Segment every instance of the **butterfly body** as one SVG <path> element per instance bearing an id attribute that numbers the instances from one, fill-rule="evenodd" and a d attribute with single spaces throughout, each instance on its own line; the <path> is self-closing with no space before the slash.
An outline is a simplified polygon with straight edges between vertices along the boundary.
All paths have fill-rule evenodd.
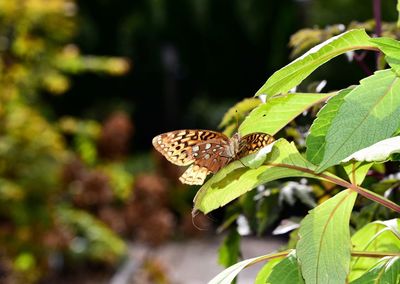
<path id="1" fill-rule="evenodd" d="M 180 178 L 180 182 L 188 184 L 195 184 L 202 185 L 208 173 L 216 173 L 223 167 L 232 161 L 243 157 L 258 150 L 274 141 L 273 137 L 265 133 L 253 133 L 242 137 L 237 133 L 230 138 L 223 134 L 218 132 L 207 130 L 177 130 L 158 135 L 152 139 L 153 146 L 169 161 L 179 166 L 191 165 Z"/>

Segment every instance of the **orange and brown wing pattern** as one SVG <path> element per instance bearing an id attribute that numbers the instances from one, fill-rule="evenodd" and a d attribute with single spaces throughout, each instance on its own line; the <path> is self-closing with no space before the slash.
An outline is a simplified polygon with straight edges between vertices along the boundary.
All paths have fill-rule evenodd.
<path id="1" fill-rule="evenodd" d="M 206 142 L 200 143 L 194 146 L 190 149 L 191 153 L 189 154 L 195 158 L 194 164 L 203 167 L 207 168 L 210 172 L 215 173 L 218 171 L 233 159 L 233 157 L 228 156 L 227 148 L 229 147 L 229 142 L 225 140 L 219 139 L 211 139 Z"/>
<path id="2" fill-rule="evenodd" d="M 239 150 L 237 154 L 236 153 L 236 158 L 239 159 L 243 157 L 256 152 L 262 148 L 270 144 L 275 140 L 274 137 L 266 133 L 262 133 L 256 132 L 258 133 L 252 133 L 244 136 L 240 139 L 239 146 Z"/>
<path id="3" fill-rule="evenodd" d="M 196 157 L 192 155 L 193 151 L 192 150 L 194 146 L 201 144 L 210 140 L 222 140 L 227 141 L 229 140 L 224 134 L 208 130 L 177 130 L 158 135 L 153 138 L 152 142 L 155 149 L 159 151 L 170 162 L 179 166 L 186 166 L 196 161 Z"/>

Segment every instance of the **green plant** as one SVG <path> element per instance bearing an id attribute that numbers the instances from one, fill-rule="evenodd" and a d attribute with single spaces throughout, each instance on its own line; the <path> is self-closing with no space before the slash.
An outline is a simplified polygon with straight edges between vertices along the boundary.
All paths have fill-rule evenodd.
<path id="1" fill-rule="evenodd" d="M 0 209 L 0 242 L 2 243 L 0 261 L 3 273 L 1 281 L 9 283 L 27 283 L 38 282 L 49 270 L 61 268 L 52 259 L 68 259 L 68 255 L 73 255 L 77 258 L 110 264 L 116 263 L 125 253 L 125 244 L 114 232 L 87 212 L 76 208 L 69 197 L 68 189 L 62 184 L 61 175 L 62 170 L 74 154 L 57 122 L 50 119 L 52 113 L 40 95 L 45 92 L 57 95 L 64 93 L 70 86 L 70 75 L 88 71 L 118 75 L 125 73 L 129 68 L 128 62 L 122 58 L 84 56 L 72 42 L 76 29 L 76 6 L 74 1 L 64 0 L 47 1 L 43 0 L 25 0 L 21 1 L 0 1 Z M 86 150 L 84 159 L 90 158 Z M 119 185 L 126 182 L 118 180 Z"/>
<path id="2" fill-rule="evenodd" d="M 266 102 L 258 105 L 244 119 L 238 130 L 242 135 L 254 132 L 264 132 L 275 135 L 296 117 L 313 106 L 326 102 L 311 125 L 310 132 L 305 143 L 305 154 L 300 153 L 295 144 L 282 138 L 257 153 L 230 164 L 207 181 L 198 192 L 194 201 L 194 213 L 199 210 L 206 214 L 225 205 L 255 188 L 278 179 L 299 177 L 316 180 L 321 184 L 329 183 L 344 189 L 311 210 L 301 222 L 295 247 L 282 252 L 269 254 L 234 264 L 213 279 L 210 283 L 230 283 L 242 269 L 260 261 L 271 260 L 259 272 L 255 283 L 370 283 L 400 283 L 400 220 L 395 218 L 383 221 L 368 222 L 361 225 L 350 225 L 352 210 L 359 209 L 359 217 L 376 204 L 386 207 L 389 215 L 400 213 L 400 206 L 389 199 L 396 198 L 399 184 L 395 180 L 384 186 L 385 178 L 375 178 L 374 182 L 365 179 L 368 171 L 377 172 L 381 166 L 390 164 L 398 168 L 398 154 L 400 150 L 400 95 L 400 41 L 385 37 L 372 38 L 362 29 L 351 29 L 323 42 L 272 75 L 255 95 L 266 97 Z M 380 55 L 377 66 L 381 68 L 388 64 L 389 68 L 377 71 L 364 79 L 357 85 L 330 93 L 300 93 L 290 92 L 320 66 L 337 56 L 354 50 L 371 50 L 385 55 L 385 63 Z M 224 246 L 232 245 L 230 250 L 222 249 L 221 253 L 237 256 L 238 240 L 230 233 Z M 232 111 L 228 113 L 223 124 L 228 125 Z M 225 255 L 225 263 L 231 264 L 233 260 Z M 228 224 L 237 217 L 238 213 L 233 213 Z M 354 226 L 356 231 L 351 237 L 350 231 Z M 371 190 L 362 186 L 363 181 Z M 378 194 L 387 191 L 385 196 Z M 375 219 L 369 216 L 367 220 Z"/>

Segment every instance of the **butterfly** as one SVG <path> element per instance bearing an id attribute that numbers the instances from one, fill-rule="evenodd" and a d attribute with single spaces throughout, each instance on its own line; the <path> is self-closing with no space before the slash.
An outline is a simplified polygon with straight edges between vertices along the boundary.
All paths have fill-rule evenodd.
<path id="1" fill-rule="evenodd" d="M 177 130 L 161 134 L 153 138 L 152 143 L 155 148 L 169 161 L 174 164 L 180 166 L 189 166 L 179 179 L 183 183 L 193 185 L 202 185 L 208 174 L 217 172 L 226 165 L 232 161 L 237 160 L 247 155 L 255 152 L 274 141 L 274 139 L 271 135 L 264 133 L 252 133 L 242 137 L 237 133 L 230 138 L 223 134 L 218 132 L 207 130 Z"/>

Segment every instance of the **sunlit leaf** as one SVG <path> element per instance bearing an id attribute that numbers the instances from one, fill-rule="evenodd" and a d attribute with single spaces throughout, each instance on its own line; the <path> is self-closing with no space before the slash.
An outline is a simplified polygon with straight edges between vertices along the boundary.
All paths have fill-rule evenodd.
<path id="1" fill-rule="evenodd" d="M 337 95 L 331 97 L 318 113 L 316 118 L 310 128 L 310 133 L 307 137 L 306 142 L 307 147 L 306 152 L 307 159 L 314 164 L 318 164 L 322 161 L 325 150 L 326 139 L 326 135 L 331 125 L 333 119 L 337 114 L 340 107 L 344 101 L 344 97 L 353 89 L 349 88 L 340 91 Z"/>
<path id="2" fill-rule="evenodd" d="M 368 147 L 381 140 L 391 137 L 398 127 L 398 118 L 400 115 L 400 96 L 397 95 L 400 91 L 400 80 L 392 70 L 388 70 L 378 71 L 372 75 L 360 81 L 360 85 L 353 89 L 349 94 L 344 97 L 344 101 L 341 105 L 336 115 L 333 119 L 325 138 L 326 143 L 323 158 L 317 170 L 322 171 L 327 168 L 338 163 L 350 155 L 359 150 Z"/>
<path id="3" fill-rule="evenodd" d="M 352 183 L 358 185 L 362 184 L 362 183 L 366 176 L 373 163 L 354 162 L 350 162 L 348 163 L 343 165 L 343 167 Z"/>
<path id="4" fill-rule="evenodd" d="M 304 282 L 300 272 L 299 265 L 297 260 L 295 250 L 285 258 L 273 267 L 271 273 L 268 278 L 266 282 L 268 284 L 303 284 Z"/>
<path id="5" fill-rule="evenodd" d="M 400 135 L 395 137 L 389 138 L 378 142 L 370 146 L 360 150 L 352 154 L 346 158 L 341 161 L 343 162 L 347 162 L 351 160 L 371 162 L 376 161 L 383 161 L 388 159 L 391 154 L 396 153 L 400 153 Z"/>
<path id="6" fill-rule="evenodd" d="M 221 122 L 220 123 L 219 128 L 221 128 L 227 126 L 230 122 L 234 121 L 235 122 L 238 117 L 242 117 L 248 112 L 252 110 L 261 104 L 261 100 L 258 98 L 245 98 L 245 99 L 239 102 L 232 107 L 225 113 L 223 118 Z"/>
<path id="7" fill-rule="evenodd" d="M 275 134 L 297 116 L 315 104 L 316 104 L 325 100 L 333 94 L 303 93 L 294 93 L 282 96 L 270 98 L 267 102 L 258 106 L 248 115 L 239 128 L 239 132 L 243 135 L 255 132 L 261 132 L 273 135 Z"/>
<path id="8" fill-rule="evenodd" d="M 245 268 L 261 261 L 264 260 L 273 259 L 287 254 L 281 253 L 272 253 L 274 254 L 270 254 L 252 258 L 244 260 L 233 265 L 220 273 L 210 281 L 209 280 L 208 284 L 231 284 L 231 283 L 240 272 Z"/>
<path id="9" fill-rule="evenodd" d="M 196 194 L 194 201 L 194 211 L 198 210 L 207 213 L 226 204 L 250 190 L 261 184 L 274 180 L 286 177 L 306 177 L 321 178 L 311 173 L 316 167 L 307 161 L 298 151 L 294 145 L 283 139 L 279 139 L 274 145 L 271 152 L 261 150 L 257 153 L 246 157 L 239 161 L 234 162 L 222 169 L 205 183 Z"/>
<path id="10" fill-rule="evenodd" d="M 266 282 L 266 281 L 271 273 L 273 268 L 281 261 L 282 261 L 283 258 L 275 258 L 277 259 L 273 259 L 267 262 L 258 272 L 254 283 L 257 284 L 265 284 Z"/>
<path id="11" fill-rule="evenodd" d="M 400 72 L 400 42 L 391 38 L 382 37 L 378 38 L 374 38 L 370 40 L 372 42 L 377 45 L 382 52 L 386 55 L 385 58 L 388 63 L 395 71 L 399 76 Z"/>
<path id="12" fill-rule="evenodd" d="M 294 87 L 298 85 L 316 69 L 323 64 L 333 58 L 348 51 L 366 48 L 372 48 L 376 46 L 369 41 L 369 37 L 364 30 L 357 29 L 355 30 L 351 30 L 331 38 L 324 42 L 312 48 L 305 54 L 279 70 L 273 74 L 261 88 L 257 91 L 256 95 L 266 94 L 269 97 L 281 93 L 286 93 Z"/>
<path id="13" fill-rule="evenodd" d="M 349 222 L 350 216 L 357 194 L 350 190 L 346 190 L 339 193 L 312 210 L 308 214 L 301 223 L 299 234 L 300 239 L 297 244 L 296 250 L 301 266 L 302 275 L 306 282 L 311 284 L 316 283 L 323 283 L 340 284 L 344 283 L 349 271 L 351 251 L 350 241 Z"/>
<path id="14" fill-rule="evenodd" d="M 392 219 L 384 222 L 378 221 L 368 224 L 356 232 L 351 239 L 353 250 L 357 251 L 388 252 L 400 252 L 400 236 L 399 232 L 400 228 L 400 219 Z M 351 263 L 351 272 L 348 279 L 352 280 L 358 278 L 378 262 L 380 258 L 353 257 Z"/>
<path id="15" fill-rule="evenodd" d="M 378 264 L 363 275 L 359 278 L 351 282 L 351 284 L 389 284 L 400 283 L 400 257 L 388 257 L 380 260 Z"/>

